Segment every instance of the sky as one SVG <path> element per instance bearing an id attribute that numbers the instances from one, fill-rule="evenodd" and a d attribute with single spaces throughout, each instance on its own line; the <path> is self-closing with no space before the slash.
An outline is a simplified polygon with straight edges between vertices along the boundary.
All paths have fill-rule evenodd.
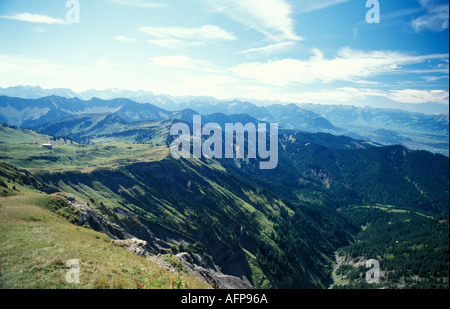
<path id="1" fill-rule="evenodd" d="M 156 94 L 210 96 L 220 99 L 240 98 L 264 104 L 271 102 L 334 104 L 395 108 L 428 113 L 449 113 L 449 0 L 185 0 L 18 0 L 10 1 L 0 0 L 0 87 L 4 88 L 19 85 L 30 85 L 45 88 L 69 88 L 78 92 L 94 89 L 122 89 L 151 91 Z M 379 22 L 370 22 L 379 10 Z"/>

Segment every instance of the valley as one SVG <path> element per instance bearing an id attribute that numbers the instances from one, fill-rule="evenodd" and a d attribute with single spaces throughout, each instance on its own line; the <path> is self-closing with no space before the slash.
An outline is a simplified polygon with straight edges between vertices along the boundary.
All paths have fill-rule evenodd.
<path id="1" fill-rule="evenodd" d="M 162 278 L 168 277 L 166 287 L 188 286 L 221 288 L 324 289 L 332 285 L 334 275 L 348 278 L 331 287 L 372 288 L 360 283 L 364 270 L 358 269 L 358 276 L 347 266 L 334 271 L 336 251 L 348 260 L 364 257 L 378 259 L 389 274 L 379 287 L 413 287 L 448 287 L 448 235 L 443 228 L 448 227 L 448 157 L 423 151 L 413 151 L 401 146 L 382 146 L 376 143 L 323 133 L 310 133 L 292 130 L 279 133 L 279 166 L 273 170 L 259 170 L 259 159 L 173 159 L 169 152 L 171 124 L 181 121 L 178 116 L 172 119 L 134 122 L 126 121 L 114 114 L 77 115 L 37 126 L 36 131 L 4 125 L 0 127 L 1 171 L 0 211 L 19 211 L 26 218 L 29 209 L 45 217 L 38 220 L 44 229 L 51 227 L 53 220 L 65 221 L 62 228 L 75 233 L 81 214 L 75 212 L 66 196 L 93 214 L 79 233 L 101 232 L 106 242 L 87 249 L 81 259 L 95 269 L 103 267 L 95 256 L 95 250 L 103 248 L 110 259 L 116 259 L 107 240 L 120 242 L 133 251 L 146 252 L 138 263 L 157 262 L 161 265 L 171 264 L 177 275 L 163 273 Z M 31 285 L 32 279 L 45 277 L 50 268 L 40 268 L 20 279 L 6 266 L 2 271 L 2 287 L 9 287 L 16 281 Z M 121 284 L 113 277 L 122 269 L 111 264 L 109 270 L 113 273 L 83 286 L 123 287 L 128 288 L 134 286 Z M 5 219 L 0 227 L 6 237 L 22 219 L 17 222 Z M 392 227 L 400 226 L 397 239 L 400 249 L 392 249 Z M 407 252 L 421 268 L 398 262 Z M 129 270 L 125 274 L 134 282 L 142 282 L 142 273 Z M 2 265 L 9 265 L 12 257 L 10 251 L 2 250 Z M 41 144 L 50 141 L 54 144 L 53 149 L 44 149 Z M 145 287 L 159 281 L 146 276 Z M 65 267 L 56 268 L 52 273 L 61 275 Z M 125 245 L 135 238 L 139 247 Z M 23 255 L 35 253 L 23 246 Z M 376 245 L 371 245 L 373 236 L 378 235 Z M 44 278 L 42 286 L 49 286 L 49 282 Z M 56 255 L 51 247 L 45 250 Z M 2 248 L 13 245 L 4 242 Z M 71 287 L 61 282 L 59 287 Z"/>

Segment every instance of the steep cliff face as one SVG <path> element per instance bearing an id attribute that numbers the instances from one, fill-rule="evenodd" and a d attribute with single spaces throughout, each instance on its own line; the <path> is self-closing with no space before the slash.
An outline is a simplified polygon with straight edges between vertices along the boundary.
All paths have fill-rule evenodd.
<path id="1" fill-rule="evenodd" d="M 157 257 L 169 253 L 172 246 L 179 245 L 176 240 L 172 239 L 167 242 L 168 235 L 159 234 L 167 240 L 158 238 L 146 227 L 137 220 L 126 222 L 120 226 L 109 221 L 101 214 L 87 205 L 77 201 L 74 195 L 70 194 L 65 196 L 69 204 L 77 210 L 80 215 L 78 221 L 78 225 L 90 228 L 94 230 L 105 234 L 112 239 L 114 244 L 121 247 L 142 257 L 151 259 L 157 262 L 163 268 L 169 271 L 177 272 L 172 265 Z M 192 274 L 201 277 L 212 286 L 216 288 L 235 289 L 248 289 L 253 287 L 249 281 L 244 277 L 244 280 L 237 277 L 224 274 L 219 266 L 215 265 L 211 259 L 207 259 L 198 254 L 191 252 L 181 252 L 176 255 L 183 267 Z"/>
<path id="2" fill-rule="evenodd" d="M 252 222 L 249 212 L 258 212 L 252 206 L 246 205 L 250 210 L 242 209 L 243 201 L 236 203 L 241 199 L 219 185 L 200 174 L 197 168 L 208 169 L 198 161 L 199 167 L 186 162 L 180 165 L 169 160 L 158 162 L 134 164 L 118 170 L 96 170 L 88 174 L 73 172 L 40 174 L 43 181 L 58 187 L 89 202 L 90 206 L 75 200 L 74 196 L 68 196 L 69 201 L 83 213 L 80 218 L 80 225 L 87 224 L 95 230 L 105 233 L 111 238 L 135 251 L 152 255 L 171 253 L 178 254 L 186 268 L 203 276 L 215 286 L 233 288 L 253 288 L 251 281 L 252 272 L 248 264 L 249 256 L 244 252 L 241 241 L 250 238 L 244 231 L 243 224 L 250 230 L 261 229 L 257 221 Z M 137 249 L 128 241 L 135 238 L 144 241 L 146 245 Z M 256 241 L 252 238 L 248 249 L 254 251 Z M 237 221 L 240 212 L 247 217 L 244 222 Z"/>
<path id="3" fill-rule="evenodd" d="M 208 288 L 212 286 L 194 272 L 189 273 L 180 268 L 175 268 L 165 261 L 169 255 L 161 255 L 158 250 L 164 250 L 151 232 L 136 221 L 120 224 L 111 222 L 99 211 L 78 200 L 74 195 L 63 193 L 52 187 L 53 194 L 47 194 L 41 190 L 47 187 L 30 174 L 0 162 L 0 284 L 0 288 L 39 289 L 70 289 L 74 288 L 89 289 L 140 289 L 147 288 L 158 289 L 185 288 L 189 289 Z M 76 261 L 80 271 L 78 283 L 67 280 L 68 267 L 65 262 Z M 145 237 L 148 241 L 133 236 Z"/>
<path id="4" fill-rule="evenodd" d="M 292 215 L 294 210 L 266 188 L 255 186 L 231 168 L 226 168 L 215 161 L 185 160 L 173 160 L 169 158 L 160 161 L 133 164 L 116 169 L 97 169 L 88 173 L 75 172 L 43 173 L 38 174 L 46 184 L 55 186 L 82 199 L 115 226 L 107 224 L 90 209 L 84 219 L 93 227 L 110 234 L 119 240 L 136 238 L 148 243 L 150 254 L 164 254 L 170 252 L 178 256 L 187 269 L 203 275 L 213 286 L 235 288 L 268 287 L 324 287 L 326 283 L 320 280 L 331 274 L 333 249 L 339 245 L 341 240 L 326 248 L 330 243 L 321 226 L 320 217 L 305 222 L 302 228 L 314 231 L 310 234 L 301 234 L 311 246 L 308 256 L 292 260 L 286 254 L 282 239 L 276 230 L 282 222 L 281 214 Z M 353 227 L 346 227 L 343 220 L 340 233 L 344 235 Z M 339 222 L 339 215 L 335 212 L 326 216 L 337 217 Z M 291 248 L 289 252 L 293 256 L 299 254 Z M 312 239 L 324 239 L 317 243 Z M 321 262 L 314 261 L 319 256 Z"/>

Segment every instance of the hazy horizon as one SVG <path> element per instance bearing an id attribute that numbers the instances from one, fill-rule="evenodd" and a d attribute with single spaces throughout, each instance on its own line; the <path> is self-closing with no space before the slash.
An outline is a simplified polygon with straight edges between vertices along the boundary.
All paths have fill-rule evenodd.
<path id="1" fill-rule="evenodd" d="M 448 0 L 376 1 L 337 0 L 307 0 L 303 1 L 283 0 L 194 0 L 190 1 L 132 0 L 65 1 L 47 0 L 42 1 L 18 0 L 0 2 L 0 84 L 3 88 L 18 85 L 39 85 L 44 88 L 69 88 L 81 93 L 90 89 L 128 89 L 135 91 L 140 89 L 175 96 L 210 96 L 220 99 L 245 98 L 249 100 L 365 106 L 400 109 L 426 113 L 448 113 L 449 85 Z M 379 24 L 370 19 L 379 14 Z"/>
<path id="2" fill-rule="evenodd" d="M 30 99 L 37 99 L 52 95 L 63 96 L 51 92 L 56 90 L 73 92 L 76 96 L 72 96 L 85 101 L 96 97 L 94 96 L 90 97 L 85 95 L 86 93 L 93 92 L 115 92 L 119 93 L 128 92 L 137 94 L 143 92 L 149 93 L 157 97 L 167 97 L 180 100 L 180 99 L 189 97 L 190 99 L 201 98 L 208 98 L 223 102 L 227 102 L 236 100 L 242 102 L 248 102 L 257 106 L 263 107 L 277 104 L 284 105 L 295 104 L 300 107 L 304 108 L 309 105 L 337 107 L 356 108 L 368 108 L 388 110 L 397 110 L 412 113 L 416 113 L 432 115 L 449 115 L 449 112 L 439 112 L 414 110 L 414 108 L 409 109 L 404 105 L 397 108 L 393 107 L 381 107 L 366 105 L 360 105 L 348 103 L 349 104 L 333 104 L 308 102 L 302 103 L 288 102 L 242 98 L 237 97 L 235 98 L 221 99 L 211 96 L 198 96 L 182 95 L 176 96 L 169 94 L 162 93 L 160 94 L 152 92 L 154 91 L 140 89 L 135 91 L 127 89 L 109 88 L 111 89 L 91 89 L 81 92 L 77 92 L 69 88 L 59 88 L 47 89 L 37 85 L 18 85 L 13 87 L 3 88 L 0 85 L 0 95 L 10 96 L 7 94 L 3 94 L 2 90 L 14 89 L 19 87 L 28 88 L 38 88 L 42 91 L 48 91 L 48 95 L 32 97 L 32 98 L 23 96 L 19 98 Z M 104 95 L 98 98 L 106 100 L 117 98 L 125 98 L 133 100 L 133 96 L 123 96 L 119 95 L 112 97 L 109 96 L 105 97 Z M 146 102 L 140 101 L 136 103 L 151 104 L 153 102 Z M 415 105 L 411 105 L 413 108 Z M 170 107 L 168 110 L 172 110 Z"/>

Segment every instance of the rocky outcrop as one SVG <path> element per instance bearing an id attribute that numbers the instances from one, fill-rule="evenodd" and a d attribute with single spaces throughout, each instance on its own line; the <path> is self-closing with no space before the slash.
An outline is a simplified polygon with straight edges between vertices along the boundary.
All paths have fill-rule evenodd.
<path id="1" fill-rule="evenodd" d="M 235 276 L 227 275 L 222 272 L 219 267 L 207 259 L 202 258 L 199 254 L 183 252 L 176 255 L 176 256 L 180 261 L 185 269 L 192 273 L 200 274 L 203 278 L 215 288 L 226 289 L 252 289 L 253 287 L 251 283 L 245 277 L 242 279 Z"/>
<path id="2" fill-rule="evenodd" d="M 98 232 L 104 233 L 112 240 L 114 244 L 121 247 L 142 257 L 151 259 L 155 261 L 164 269 L 175 272 L 176 270 L 158 256 L 170 252 L 170 248 L 179 244 L 185 240 L 177 239 L 171 235 L 163 235 L 164 239 L 158 238 L 147 228 L 136 220 L 131 221 L 121 226 L 110 222 L 101 214 L 87 205 L 76 200 L 75 196 L 71 195 L 66 195 L 65 197 L 69 204 L 79 211 L 80 214 L 78 224 L 81 226 L 86 226 Z M 214 288 L 229 289 L 251 289 L 253 287 L 246 277 L 240 278 L 223 273 L 218 266 L 214 264 L 212 260 L 204 258 L 200 254 L 183 252 L 175 256 L 181 263 L 186 271 L 200 276 Z M 121 211 L 122 216 L 127 212 Z M 183 243 L 183 245 L 188 245 L 188 243 Z"/>
<path id="3" fill-rule="evenodd" d="M 136 254 L 143 257 L 148 257 L 151 252 L 149 249 L 148 243 L 145 241 L 140 239 L 134 238 L 129 238 L 131 239 L 119 240 L 113 240 L 114 244 L 115 244 L 124 248 L 127 250 Z"/>
<path id="4" fill-rule="evenodd" d="M 78 223 L 81 227 L 87 225 L 92 229 L 98 232 L 104 233 L 118 245 L 122 246 L 128 250 L 134 252 L 139 255 L 144 257 L 150 254 L 157 254 L 158 252 L 157 246 L 152 246 L 146 241 L 138 239 L 133 235 L 127 232 L 124 228 L 112 223 L 107 220 L 98 212 L 92 209 L 91 207 L 76 200 L 75 196 L 71 195 L 66 195 L 65 197 L 69 204 L 79 211 L 80 215 Z"/>

